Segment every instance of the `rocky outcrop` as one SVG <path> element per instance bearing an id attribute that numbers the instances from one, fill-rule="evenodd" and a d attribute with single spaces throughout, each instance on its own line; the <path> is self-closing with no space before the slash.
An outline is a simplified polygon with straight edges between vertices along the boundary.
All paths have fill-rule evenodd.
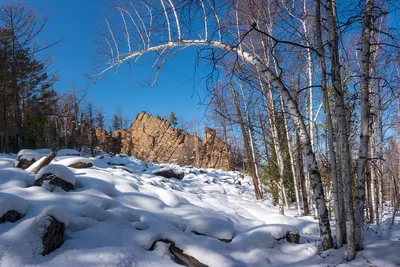
<path id="1" fill-rule="evenodd" d="M 137 116 L 131 126 L 126 130 L 120 130 L 108 135 L 97 130 L 96 133 L 99 146 L 104 150 L 108 152 L 119 153 L 123 153 L 134 156 L 142 160 L 158 163 L 168 162 L 183 165 L 190 165 L 203 168 L 212 168 L 230 170 L 230 163 L 231 153 L 228 145 L 221 140 L 216 134 L 215 130 L 209 128 L 205 128 L 204 141 L 198 138 L 196 134 L 191 135 L 187 132 L 177 128 L 172 127 L 168 121 L 151 115 L 141 111 Z"/>

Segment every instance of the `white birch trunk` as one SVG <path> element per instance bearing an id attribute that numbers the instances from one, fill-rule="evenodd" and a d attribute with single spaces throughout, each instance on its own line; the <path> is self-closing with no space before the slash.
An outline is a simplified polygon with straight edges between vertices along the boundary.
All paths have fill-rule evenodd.
<path id="1" fill-rule="evenodd" d="M 338 192 L 338 187 L 339 187 L 337 171 L 336 156 L 334 145 L 334 140 L 333 127 L 331 115 L 328 91 L 327 87 L 326 70 L 325 51 L 322 40 L 321 20 L 320 9 L 320 1 L 316 0 L 316 31 L 318 47 L 318 51 L 320 60 L 321 68 L 321 80 L 323 95 L 323 103 L 325 111 L 325 122 L 328 128 L 327 141 L 329 153 L 329 161 L 331 168 L 333 198 L 334 204 L 335 223 L 336 231 L 336 244 L 338 248 L 342 247 L 343 243 L 343 227 L 344 227 L 342 218 L 343 214 L 340 209 L 340 204 Z"/>
<path id="2" fill-rule="evenodd" d="M 281 78 L 276 75 L 266 64 L 257 57 L 249 53 L 242 50 L 238 47 L 229 45 L 219 41 L 207 41 L 195 39 L 193 40 L 186 39 L 182 40 L 165 42 L 161 44 L 152 46 L 143 50 L 139 50 L 126 55 L 126 54 L 97 74 L 99 76 L 131 59 L 134 60 L 143 55 L 150 52 L 166 51 L 171 48 L 184 48 L 192 46 L 207 46 L 226 51 L 238 56 L 245 62 L 254 66 L 259 74 L 276 89 L 282 97 L 285 106 L 298 132 L 302 146 L 302 151 L 304 156 L 305 166 L 310 173 L 311 182 L 314 194 L 316 197 L 316 203 L 318 211 L 319 227 L 322 246 L 325 251 L 333 247 L 328 212 L 325 202 L 321 176 L 311 144 L 310 138 L 304 120 L 299 111 L 297 104 L 293 99 L 289 90 L 283 82 Z M 258 183 L 255 179 L 255 185 Z M 255 191 L 259 191 L 257 187 Z"/>
<path id="3" fill-rule="evenodd" d="M 353 260 L 355 257 L 354 222 L 353 206 L 352 195 L 352 186 L 350 176 L 350 152 L 348 140 L 347 123 L 345 108 L 344 93 L 342 87 L 342 83 L 340 71 L 340 65 L 337 28 L 336 23 L 336 9 L 334 0 L 327 0 L 326 9 L 329 33 L 329 46 L 331 54 L 331 72 L 332 82 L 335 98 L 335 106 L 337 119 L 339 148 L 340 152 L 341 178 L 343 185 L 344 205 L 346 221 L 347 247 L 347 260 Z"/>
<path id="4" fill-rule="evenodd" d="M 282 109 L 283 115 L 287 141 L 288 145 L 288 149 L 291 167 L 294 182 L 296 198 L 297 207 L 298 211 L 298 215 L 300 216 L 302 215 L 301 211 L 300 196 L 299 189 L 299 185 L 295 170 L 295 168 L 293 156 L 291 145 L 289 132 L 288 127 L 288 125 L 285 113 L 286 113 L 282 98 L 281 96 L 280 98 Z"/>
<path id="5" fill-rule="evenodd" d="M 372 12 L 374 3 L 373 0 L 366 0 L 366 6 L 364 11 L 362 41 L 362 60 L 360 84 L 360 118 L 361 124 L 360 135 L 359 156 L 357 162 L 356 200 L 355 215 L 355 234 L 356 250 L 362 250 L 363 246 L 364 219 L 365 205 L 365 175 L 366 163 L 368 155 L 369 141 L 370 104 L 369 98 L 370 74 L 370 43 L 372 24 Z"/>

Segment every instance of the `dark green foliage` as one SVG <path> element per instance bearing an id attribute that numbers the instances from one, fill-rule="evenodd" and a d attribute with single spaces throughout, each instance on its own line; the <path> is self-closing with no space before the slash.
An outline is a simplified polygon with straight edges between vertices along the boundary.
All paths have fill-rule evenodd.
<path id="1" fill-rule="evenodd" d="M 286 137 L 283 119 L 282 115 L 277 115 L 276 117 L 278 132 L 278 136 L 283 153 L 284 169 L 284 184 L 288 201 L 288 202 L 296 200 L 295 191 L 289 153 L 288 148 L 288 141 Z M 279 174 L 279 170 L 277 164 L 277 158 L 275 149 L 273 143 L 272 137 L 269 137 L 269 139 L 264 141 L 269 147 L 270 154 L 268 156 L 268 164 L 264 166 L 265 173 L 262 178 L 262 182 L 268 187 L 271 194 L 274 202 L 278 203 L 278 194 Z"/>
<path id="2" fill-rule="evenodd" d="M 178 123 L 177 118 L 174 112 L 171 112 L 169 117 L 169 121 L 172 126 L 175 127 L 176 127 Z"/>
<path id="3" fill-rule="evenodd" d="M 51 88 L 54 80 L 47 75 L 45 63 L 40 61 L 36 60 L 29 47 L 22 47 L 17 41 L 11 42 L 12 38 L 12 31 L 4 28 L 0 28 L 0 93 L 1 97 L 0 106 L 0 152 L 6 152 L 17 151 L 23 147 L 28 147 L 32 148 L 50 146 L 49 142 L 53 141 L 50 136 L 54 130 L 50 122 L 50 115 L 54 114 L 57 100 L 57 93 Z"/>
<path id="4" fill-rule="evenodd" d="M 123 129 L 123 118 L 121 106 L 118 106 L 112 120 L 112 128 L 114 131 Z"/>
<path id="5" fill-rule="evenodd" d="M 103 109 L 104 108 L 100 107 L 96 114 L 94 119 L 95 121 L 95 126 L 101 130 L 104 130 L 105 128 L 105 117 L 103 113 Z"/>

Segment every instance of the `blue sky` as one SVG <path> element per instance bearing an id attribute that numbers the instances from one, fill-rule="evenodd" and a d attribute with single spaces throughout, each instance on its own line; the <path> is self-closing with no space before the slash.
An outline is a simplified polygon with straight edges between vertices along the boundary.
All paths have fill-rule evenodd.
<path id="1" fill-rule="evenodd" d="M 201 80 L 207 73 L 206 64 L 201 64 L 195 75 L 193 70 L 195 55 L 193 51 L 184 51 L 167 64 L 160 73 L 157 86 L 149 88 L 141 85 L 152 79 L 154 71 L 151 67 L 152 62 L 143 58 L 136 64 L 131 64 L 130 69 L 127 64 L 115 74 L 111 73 L 96 83 L 89 86 L 87 97 L 97 106 L 103 106 L 106 116 L 111 118 L 117 106 L 121 105 L 124 115 L 132 120 L 140 110 L 145 110 L 155 115 L 166 115 L 173 111 L 177 116 L 189 120 L 195 119 L 203 125 L 204 119 L 205 106 L 199 105 L 200 99 L 204 99 L 204 89 L 205 83 Z M 55 84 L 55 89 L 62 92 L 68 90 L 72 82 L 75 88 L 84 88 L 90 84 L 85 74 L 89 73 L 93 70 L 96 47 L 94 41 L 96 34 L 103 27 L 104 11 L 110 0 L 84 1 L 80 0 L 56 1 L 52 0 L 28 0 L 24 2 L 36 10 L 40 16 L 49 15 L 50 17 L 46 27 L 38 39 L 38 43 L 47 44 L 60 39 L 62 42 L 42 53 L 39 57 L 53 56 L 52 71 L 56 71 L 59 75 L 59 81 Z"/>

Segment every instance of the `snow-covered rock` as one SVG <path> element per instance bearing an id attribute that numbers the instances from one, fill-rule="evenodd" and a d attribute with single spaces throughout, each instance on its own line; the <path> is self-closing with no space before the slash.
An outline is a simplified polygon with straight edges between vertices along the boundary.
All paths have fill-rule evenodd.
<path id="1" fill-rule="evenodd" d="M 199 234 L 208 236 L 213 237 L 225 242 L 229 242 L 233 239 L 234 230 L 233 223 L 227 220 L 223 220 L 212 216 L 194 215 L 186 218 L 187 222 L 187 226 L 186 231 L 190 231 Z"/>
<path id="2" fill-rule="evenodd" d="M 93 166 L 93 161 L 90 159 L 78 156 L 58 156 L 53 159 L 52 164 L 58 164 L 66 166 L 72 168 L 80 169 L 81 168 L 89 168 Z"/>
<path id="3" fill-rule="evenodd" d="M 12 194 L 4 193 L 0 192 L 0 217 L 1 217 L 10 211 L 14 211 L 18 212 L 21 216 L 21 217 L 25 215 L 29 206 L 29 202 L 22 198 Z"/>
<path id="4" fill-rule="evenodd" d="M 55 186 L 60 186 L 64 191 L 69 191 L 74 189 L 76 178 L 75 180 L 75 175 L 69 168 L 62 165 L 55 164 L 51 164 L 44 167 L 39 171 L 35 177 L 35 184 L 33 185 L 39 186 L 46 185 L 45 187 L 51 191 L 53 191 Z M 49 185 L 49 187 L 46 186 Z"/>
<path id="5" fill-rule="evenodd" d="M 170 168 L 159 168 L 161 169 L 154 170 L 153 173 L 154 174 L 158 176 L 161 176 L 167 178 L 175 178 L 180 180 L 184 178 L 184 172 L 180 171 L 177 171 Z"/>
<path id="6" fill-rule="evenodd" d="M 21 149 L 17 155 L 17 160 L 20 161 L 22 159 L 24 159 L 28 161 L 33 161 L 31 160 L 38 161 L 36 160 L 40 159 L 40 155 L 36 151 L 28 149 L 23 149 L 22 151 Z"/>

